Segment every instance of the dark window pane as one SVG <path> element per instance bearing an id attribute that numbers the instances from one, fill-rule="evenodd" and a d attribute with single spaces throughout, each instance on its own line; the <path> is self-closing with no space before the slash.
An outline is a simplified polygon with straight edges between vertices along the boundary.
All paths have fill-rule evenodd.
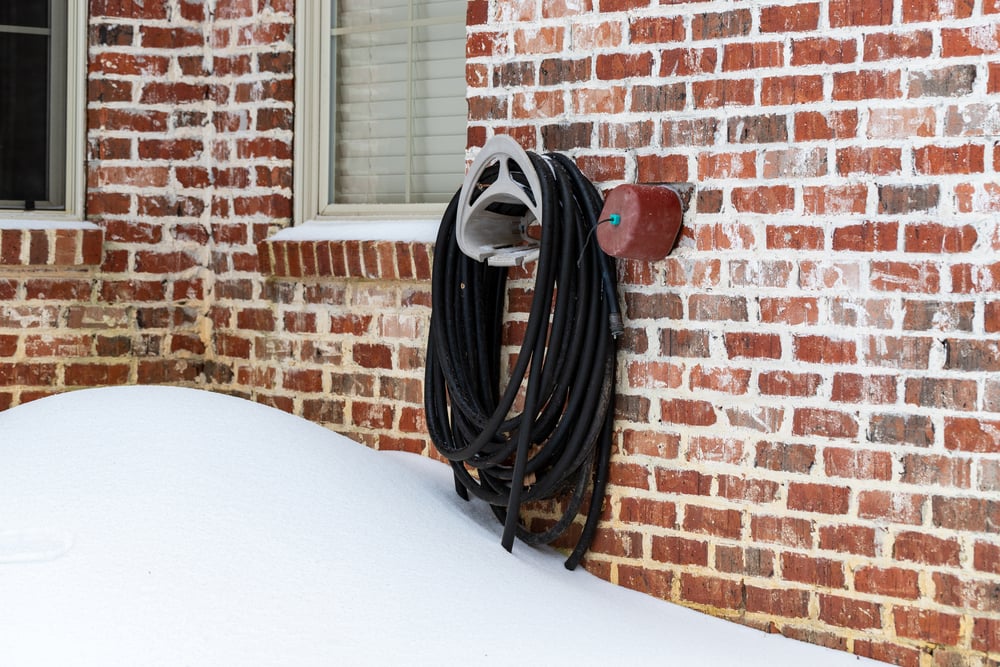
<path id="1" fill-rule="evenodd" d="M 0 5 L 0 25 L 25 26 L 46 28 L 49 24 L 48 19 L 48 0 L 1 0 Z"/>
<path id="2" fill-rule="evenodd" d="M 40 35 L 0 33 L 0 200 L 25 201 L 43 201 L 47 199 L 47 185 L 49 169 L 49 143 L 48 139 L 49 107 L 48 75 L 49 69 L 49 37 Z"/>

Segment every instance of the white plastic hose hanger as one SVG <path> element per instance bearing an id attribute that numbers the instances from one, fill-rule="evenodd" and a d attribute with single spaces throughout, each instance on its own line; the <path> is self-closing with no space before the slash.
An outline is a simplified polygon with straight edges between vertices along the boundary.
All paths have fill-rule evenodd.
<path id="1" fill-rule="evenodd" d="M 484 261 L 493 266 L 517 266 L 537 259 L 539 252 L 539 241 L 528 235 L 528 228 L 533 222 L 542 220 L 540 208 L 541 183 L 528 155 L 515 140 L 505 135 L 495 135 L 485 144 L 470 167 L 462 186 L 457 216 L 456 235 L 458 246 L 464 254 L 480 262 Z"/>

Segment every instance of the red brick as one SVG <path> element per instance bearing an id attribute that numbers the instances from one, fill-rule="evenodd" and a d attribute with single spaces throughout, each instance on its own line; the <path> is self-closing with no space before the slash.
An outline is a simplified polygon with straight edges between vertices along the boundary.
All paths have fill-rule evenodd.
<path id="1" fill-rule="evenodd" d="M 902 150 L 898 148 L 876 147 L 850 147 L 837 150 L 836 158 L 837 170 L 840 175 L 847 176 L 854 174 L 885 175 L 899 173 L 902 167 Z"/>
<path id="2" fill-rule="evenodd" d="M 767 395 L 798 396 L 814 396 L 822 381 L 821 375 L 804 373 L 800 374 L 785 371 L 762 371 L 758 378 L 758 387 L 761 393 Z"/>
<path id="3" fill-rule="evenodd" d="M 676 398 L 676 399 L 660 400 L 661 411 L 661 418 L 664 422 L 697 426 L 709 426 L 717 422 L 716 408 L 708 401 L 689 400 Z"/>
<path id="4" fill-rule="evenodd" d="M 821 549 L 867 556 L 874 556 L 876 552 L 876 533 L 874 529 L 869 527 L 845 525 L 838 525 L 834 526 L 825 526 L 819 529 L 819 545 Z"/>
<path id="5" fill-rule="evenodd" d="M 703 389 L 737 395 L 745 394 L 748 388 L 751 373 L 750 369 L 728 368 L 709 368 L 698 365 L 691 370 L 690 385 L 693 390 Z"/>
<path id="6" fill-rule="evenodd" d="M 956 538 L 940 538 L 921 532 L 902 532 L 895 537 L 892 553 L 893 559 L 922 563 L 930 565 L 943 565 L 957 567 L 959 563 L 960 546 Z"/>
<path id="7" fill-rule="evenodd" d="M 684 565 L 696 565 L 705 566 L 708 562 L 708 543 L 704 541 L 693 540 L 675 536 L 660 536 L 654 535 L 652 539 L 652 545 L 651 558 L 656 561 Z"/>
<path id="8" fill-rule="evenodd" d="M 979 238 L 975 228 L 971 225 L 955 226 L 947 226 L 936 223 L 908 224 L 904 229 L 905 234 L 904 249 L 909 252 L 941 254 L 946 253 L 962 253 L 971 251 Z"/>
<path id="9" fill-rule="evenodd" d="M 688 178 L 688 162 L 686 156 L 678 155 L 655 155 L 651 156 L 638 156 L 637 161 L 637 183 L 657 183 L 686 182 Z"/>
<path id="10" fill-rule="evenodd" d="M 618 581 L 620 585 L 648 594 L 661 599 L 670 599 L 673 579 L 673 572 L 657 570 L 646 567 L 639 567 L 620 563 L 618 567 Z"/>
<path id="11" fill-rule="evenodd" d="M 709 339 L 706 331 L 697 331 L 677 329 L 662 329 L 660 345 L 662 355 L 673 357 L 709 357 L 708 347 Z"/>
<path id="12" fill-rule="evenodd" d="M 893 0 L 865 0 L 861 2 L 854 0 L 831 0 L 829 11 L 829 18 L 831 27 L 867 26 L 880 25 L 888 25 L 892 23 Z"/>
<path id="13" fill-rule="evenodd" d="M 709 534 L 718 537 L 733 539 L 738 539 L 742 531 L 742 516 L 740 511 L 705 507 L 694 505 L 687 505 L 684 512 L 683 529 L 688 532 Z"/>
<path id="14" fill-rule="evenodd" d="M 824 64 L 844 64 L 856 62 L 858 53 L 855 39 L 840 40 L 828 38 L 810 38 L 792 39 L 792 53 L 791 66 L 800 66 Z"/>
<path id="15" fill-rule="evenodd" d="M 968 18 L 972 15 L 974 2 L 970 0 L 910 0 L 902 3 L 903 17 L 904 22 L 935 22 L 943 20 Z"/>
<path id="16" fill-rule="evenodd" d="M 1000 453 L 1000 421 L 983 421 L 973 418 L 961 418 L 945 417 L 945 426 L 944 441 L 946 449 L 975 453 Z"/>
<path id="17" fill-rule="evenodd" d="M 872 139 L 907 139 L 913 137 L 934 137 L 936 124 L 936 114 L 934 109 L 925 107 L 919 108 L 888 108 L 870 109 L 867 136 Z"/>
<path id="18" fill-rule="evenodd" d="M 700 180 L 715 179 L 734 179 L 754 178 L 756 174 L 756 153 L 752 151 L 735 153 L 709 153 L 705 152 L 698 155 L 698 174 Z"/>
<path id="19" fill-rule="evenodd" d="M 857 135 L 858 117 L 856 110 L 844 110 L 825 114 L 813 111 L 806 111 L 794 114 L 794 137 L 797 142 L 852 138 Z"/>
<path id="20" fill-rule="evenodd" d="M 784 225 L 780 226 L 768 225 L 765 230 L 767 249 L 821 250 L 825 245 L 825 233 L 822 228 L 802 225 Z"/>
<path id="21" fill-rule="evenodd" d="M 941 32 L 941 45 L 942 56 L 946 58 L 968 56 L 995 54 L 997 45 L 1000 40 L 1000 26 L 995 23 L 961 28 L 944 28 Z"/>
<path id="22" fill-rule="evenodd" d="M 697 80 L 692 83 L 692 90 L 695 108 L 718 108 L 734 106 L 750 106 L 754 104 L 754 81 L 750 79 L 712 79 L 707 81 Z"/>
<path id="23" fill-rule="evenodd" d="M 886 452 L 840 448 L 828 448 L 823 451 L 825 470 L 828 477 L 837 477 L 888 481 L 893 478 L 892 465 L 893 460 L 890 454 Z"/>
<path id="24" fill-rule="evenodd" d="M 994 580 L 984 579 L 962 579 L 954 575 L 942 573 L 934 573 L 932 577 L 935 588 L 934 601 L 944 605 L 959 608 L 961 613 L 965 613 L 969 610 L 984 612 L 994 614 L 1000 612 L 1000 590 Z"/>
<path id="25" fill-rule="evenodd" d="M 719 475 L 718 480 L 718 496 L 734 501 L 752 503 L 756 505 L 772 502 L 777 499 L 780 487 L 778 483 L 770 480 L 749 478 L 731 475 Z"/>
<path id="26" fill-rule="evenodd" d="M 921 523 L 923 514 L 922 507 L 926 497 L 922 495 L 899 492 L 878 490 L 866 491 L 859 492 L 858 499 L 858 516 L 862 518 L 880 520 L 913 525 Z"/>
<path id="27" fill-rule="evenodd" d="M 895 376 L 885 375 L 866 376 L 850 373 L 838 373 L 834 377 L 831 399 L 837 402 L 864 403 L 873 404 L 890 404 L 896 402 Z"/>
<path id="28" fill-rule="evenodd" d="M 896 606 L 893 611 L 893 619 L 896 633 L 898 636 L 952 646 L 957 645 L 960 634 L 961 616 L 953 615 L 930 610 Z"/>
<path id="29" fill-rule="evenodd" d="M 649 489 L 650 472 L 647 466 L 638 464 L 619 462 L 613 462 L 609 464 L 609 481 L 616 486 L 644 489 Z"/>
<path id="30" fill-rule="evenodd" d="M 632 54 L 621 53 L 611 54 L 601 54 L 596 57 L 595 64 L 595 72 L 598 80 L 616 80 L 649 76 L 652 72 L 652 54 L 648 53 Z"/>
<path id="31" fill-rule="evenodd" d="M 765 106 L 774 105 L 790 105 L 821 101 L 823 97 L 823 86 L 822 77 L 815 75 L 800 75 L 796 76 L 764 77 L 761 83 L 761 104 Z"/>
<path id="32" fill-rule="evenodd" d="M 713 477 L 704 475 L 693 470 L 677 470 L 658 467 L 654 471 L 656 483 L 656 490 L 663 493 L 699 496 L 709 495 Z"/>
<path id="33" fill-rule="evenodd" d="M 681 573 L 681 599 L 696 604 L 725 609 L 738 609 L 743 606 L 743 596 L 742 587 L 739 581 L 710 577 L 706 577 L 685 573 Z"/>
<path id="34" fill-rule="evenodd" d="M 779 471 L 805 473 L 809 472 L 815 462 L 815 447 L 810 445 L 777 443 L 763 441 L 757 443 L 755 463 L 756 467 Z"/>
<path id="35" fill-rule="evenodd" d="M 761 8 L 760 19 L 760 31 L 767 33 L 780 33 L 814 31 L 818 26 L 820 15 L 820 3 L 803 3 L 789 6 L 773 6 Z"/>
<path id="36" fill-rule="evenodd" d="M 978 388 L 975 380 L 961 380 L 949 378 L 907 378 L 905 386 L 905 403 L 927 407 L 936 407 L 957 410 L 975 410 L 977 406 L 977 398 Z"/>
<path id="37" fill-rule="evenodd" d="M 683 17 L 634 17 L 629 22 L 629 39 L 632 44 L 643 43 L 660 44 L 683 41 L 685 37 L 685 31 Z"/>
<path id="38" fill-rule="evenodd" d="M 650 526 L 656 526 L 664 528 L 676 528 L 677 507 L 674 502 L 644 498 L 639 498 L 623 496 L 618 503 L 618 519 L 624 523 L 633 523 Z"/>
<path id="39" fill-rule="evenodd" d="M 93 17 L 125 18 L 154 20 L 167 18 L 167 7 L 161 3 L 147 3 L 134 0 L 91 0 L 89 10 Z"/>
<path id="40" fill-rule="evenodd" d="M 813 546 L 813 525 L 811 521 L 797 518 L 770 516 L 752 516 L 751 521 L 751 535 L 753 540 L 757 542 L 775 543 L 797 548 L 809 548 Z"/>
<path id="41" fill-rule="evenodd" d="M 627 455 L 636 455 L 653 456 L 663 459 L 669 459 L 676 458 L 678 454 L 680 437 L 675 434 L 669 434 L 658 431 L 637 430 L 625 428 L 620 431 L 620 450 Z"/>
<path id="42" fill-rule="evenodd" d="M 793 343 L 794 347 L 794 355 L 796 360 L 808 363 L 827 364 L 851 364 L 857 362 L 857 356 L 856 345 L 854 341 L 832 339 L 824 336 L 796 336 Z"/>
<path id="43" fill-rule="evenodd" d="M 860 630 L 877 628 L 881 627 L 881 614 L 882 608 L 880 604 L 831 595 L 819 594 L 819 616 L 820 620 L 835 626 Z"/>
<path id="44" fill-rule="evenodd" d="M 68 387 L 87 387 L 124 384 L 128 381 L 130 369 L 128 364 L 67 364 L 65 368 L 65 382 Z"/>
<path id="45" fill-rule="evenodd" d="M 863 59 L 868 62 L 902 58 L 913 59 L 929 57 L 932 53 L 933 41 L 932 31 L 927 30 L 908 33 L 876 33 L 865 35 L 863 43 Z"/>
<path id="46" fill-rule="evenodd" d="M 901 75 L 899 71 L 864 70 L 860 71 L 834 73 L 832 98 L 837 101 L 844 101 L 878 99 L 892 99 L 901 97 Z"/>
<path id="47" fill-rule="evenodd" d="M 604 554 L 621 558 L 630 558 L 639 557 L 642 553 L 642 536 L 640 532 L 618 530 L 603 528 L 596 532 L 591 548 L 594 553 Z"/>
<path id="48" fill-rule="evenodd" d="M 699 74 L 708 74 L 716 71 L 718 63 L 718 51 L 714 48 L 697 49 L 679 48 L 672 48 L 661 51 L 660 56 L 661 65 L 658 74 L 662 77 L 687 77 Z"/>
<path id="49" fill-rule="evenodd" d="M 979 651 L 1000 653 L 1000 619 L 995 619 L 975 618 L 973 628 L 972 648 Z"/>
<path id="50" fill-rule="evenodd" d="M 859 592 L 882 596 L 914 600 L 919 597 L 919 572 L 915 570 L 902 569 L 897 567 L 883 568 L 872 566 L 865 566 L 857 569 L 854 574 L 854 588 Z"/>
<path id="51" fill-rule="evenodd" d="M 789 509 L 828 514 L 847 514 L 850 502 L 850 489 L 846 487 L 835 486 L 823 484 L 803 483 L 794 482 L 789 484 L 787 501 Z"/>
<path id="52" fill-rule="evenodd" d="M 976 570 L 991 574 L 1000 574 L 1000 545 L 983 542 L 976 542 L 974 549 L 974 566 Z"/>
<path id="53" fill-rule="evenodd" d="M 871 283 L 873 288 L 882 291 L 899 291 L 932 294 L 940 291 L 940 273 L 936 264 L 929 262 L 905 262 L 881 261 L 872 263 L 871 270 Z"/>
<path id="54" fill-rule="evenodd" d="M 1000 523 L 1000 502 L 981 498 L 956 498 L 936 496 L 932 498 L 932 524 L 937 527 L 958 531 L 966 531 L 982 533 L 993 532 Z"/>
<path id="55" fill-rule="evenodd" d="M 788 552 L 781 555 L 781 576 L 786 581 L 792 581 L 827 588 L 844 588 L 846 583 L 843 562 L 835 560 L 820 558 L 810 555 Z"/>
<path id="56" fill-rule="evenodd" d="M 781 323 L 791 326 L 806 324 L 817 324 L 819 316 L 819 307 L 817 299 L 810 297 L 789 297 L 787 298 L 761 298 L 759 303 L 761 322 L 772 323 Z"/>
<path id="57" fill-rule="evenodd" d="M 718 571 L 731 574 L 743 574 L 754 576 L 770 578 L 775 574 L 774 555 L 771 550 L 751 547 L 745 549 L 741 547 L 718 544 L 715 547 L 715 566 Z M 748 600 L 748 611 L 750 606 L 750 601 Z"/>
<path id="58" fill-rule="evenodd" d="M 737 211 L 750 213 L 771 214 L 778 214 L 791 211 L 794 206 L 795 196 L 793 187 L 782 185 L 775 186 L 737 187 L 732 190 L 732 202 Z"/>
<path id="59" fill-rule="evenodd" d="M 373 429 L 391 429 L 394 417 L 394 411 L 391 405 L 369 403 L 356 400 L 352 402 L 351 411 L 351 419 L 353 424 L 361 427 Z"/>
<path id="60" fill-rule="evenodd" d="M 723 48 L 722 71 L 742 71 L 760 68 L 778 68 L 783 66 L 783 44 L 779 42 L 738 42 L 727 44 Z"/>
<path id="61" fill-rule="evenodd" d="M 365 368 L 374 368 L 391 369 L 393 366 L 393 357 L 392 350 L 387 345 L 375 344 L 368 344 L 356 343 L 353 347 L 353 360 L 359 365 Z"/>
<path id="62" fill-rule="evenodd" d="M 745 591 L 746 597 L 746 612 L 761 613 L 788 618 L 804 618 L 808 617 L 809 592 L 804 590 L 786 589 L 766 589 L 753 586 L 747 586 Z"/>
<path id="63" fill-rule="evenodd" d="M 91 354 L 92 336 L 86 334 L 57 336 L 51 335 L 30 335 L 25 337 L 24 352 L 27 357 L 82 357 Z M 12 336 L 13 342 L 16 347 L 17 336 Z"/>
<path id="64" fill-rule="evenodd" d="M 692 19 L 692 40 L 711 40 L 748 35 L 751 31 L 752 17 L 748 9 L 741 8 L 725 12 L 696 14 Z"/>
<path id="65" fill-rule="evenodd" d="M 269 309 L 256 308 L 240 310 L 237 314 L 237 326 L 241 329 L 247 329 L 257 331 L 273 331 L 275 328 L 275 318 L 273 312 Z"/>
<path id="66" fill-rule="evenodd" d="M 297 392 L 317 393 L 323 390 L 322 378 L 323 374 L 321 370 L 315 369 L 286 369 L 283 374 L 282 388 Z"/>
<path id="67" fill-rule="evenodd" d="M 970 488 L 972 468 L 970 459 L 951 456 L 924 454 L 907 454 L 901 458 L 903 472 L 900 481 L 907 484 L 947 486 L 958 488 Z"/>
<path id="68" fill-rule="evenodd" d="M 779 336 L 775 334 L 761 334 L 747 332 L 743 333 L 725 333 L 725 345 L 730 359 L 743 357 L 754 358 L 768 358 L 777 359 L 781 357 L 781 345 Z"/>

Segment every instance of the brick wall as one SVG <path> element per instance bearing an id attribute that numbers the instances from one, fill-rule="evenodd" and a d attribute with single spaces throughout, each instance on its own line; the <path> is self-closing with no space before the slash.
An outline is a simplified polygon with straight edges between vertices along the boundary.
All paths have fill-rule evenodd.
<path id="1" fill-rule="evenodd" d="M 1000 198 L 1000 7 L 995 0 L 743 3 L 612 0 L 470 1 L 468 17 L 469 138 L 472 151 L 494 133 L 510 133 L 529 149 L 567 151 L 602 188 L 628 181 L 683 184 L 690 197 L 680 246 L 664 262 L 619 264 L 628 328 L 623 345 L 612 479 L 603 526 L 586 566 L 614 582 L 760 628 L 899 664 L 923 667 L 996 664 L 1000 659 Z M 166 382 L 232 392 L 306 417 L 375 447 L 428 451 L 421 405 L 431 248 L 420 243 L 267 241 L 273 232 L 290 224 L 293 75 L 293 0 L 90 0 L 87 217 L 100 229 L 59 237 L 50 229 L 0 232 L 0 409 L 64 389 L 107 384 Z M 523 318 L 524 281 L 511 288 L 512 319 Z"/>
<path id="2" fill-rule="evenodd" d="M 532 148 L 569 152 L 591 178 L 606 187 L 625 182 L 671 183 L 694 189 L 678 248 L 662 263 L 620 262 L 628 329 L 622 358 L 617 443 L 607 521 L 588 566 L 619 583 L 747 624 L 902 665 L 980 665 L 1000 661 L 1000 114 L 1000 5 L 992 1 L 888 0 L 738 3 L 625 0 L 486 2 L 471 3 L 467 72 L 472 142 L 506 132 Z"/>

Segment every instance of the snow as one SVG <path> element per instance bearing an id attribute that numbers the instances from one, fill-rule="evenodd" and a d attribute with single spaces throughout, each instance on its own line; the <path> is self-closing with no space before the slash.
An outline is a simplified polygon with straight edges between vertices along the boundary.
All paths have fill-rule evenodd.
<path id="1" fill-rule="evenodd" d="M 11 218 L 13 219 L 0 218 L 0 230 L 8 229 L 19 230 L 46 230 L 50 229 L 63 230 L 97 230 L 101 229 L 95 224 L 89 222 L 69 219 L 34 217 L 30 218 L 21 219 Z"/>
<path id="2" fill-rule="evenodd" d="M 270 241 L 340 241 L 347 240 L 417 242 L 433 243 L 436 239 L 437 232 L 441 217 L 434 219 L 366 220 L 361 222 L 339 221 L 309 221 L 303 224 L 282 229 L 270 237 Z"/>
<path id="3" fill-rule="evenodd" d="M 830 666 L 871 662 L 842 653 L 752 630 L 604 582 L 581 570 L 565 571 L 560 554 L 516 544 L 512 555 L 499 547 L 499 525 L 482 505 L 457 499 L 447 466 L 414 455 L 373 451 L 304 420 L 237 398 L 189 389 L 161 387 L 125 387 L 78 391 L 35 401 L 0 414 L 0 657 L 9 665 L 291 665 L 618 664 Z"/>

